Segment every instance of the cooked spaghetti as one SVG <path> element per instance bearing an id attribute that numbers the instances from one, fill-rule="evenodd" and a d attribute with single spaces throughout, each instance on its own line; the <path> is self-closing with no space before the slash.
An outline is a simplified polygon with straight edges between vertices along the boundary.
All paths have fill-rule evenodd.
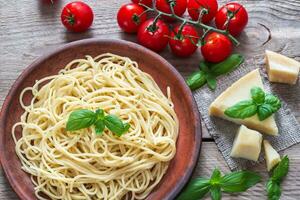
<path id="1" fill-rule="evenodd" d="M 37 81 L 32 87 L 25 88 L 20 95 L 20 103 L 25 111 L 20 121 L 14 125 L 12 131 L 14 140 L 16 144 L 15 150 L 22 163 L 22 169 L 31 175 L 32 181 L 35 187 L 35 194 L 38 199 L 64 199 L 68 200 L 75 199 L 144 199 L 159 182 L 167 170 L 169 161 L 174 157 L 176 150 L 176 141 L 178 133 L 178 120 L 171 100 L 169 87 L 166 98 L 150 75 L 141 71 L 136 63 L 127 58 L 107 53 L 93 58 L 87 55 L 85 59 L 77 59 L 72 61 L 56 75 L 50 76 Z M 109 114 L 116 115 L 125 122 L 130 124 L 130 130 L 119 138 L 106 128 L 102 135 L 97 135 L 92 127 L 74 131 L 66 131 L 66 123 L 71 112 L 80 109 L 88 109 L 94 111 L 100 108 Z M 23 97 L 27 91 L 33 94 L 32 100 L 27 106 L 23 102 Z M 18 125 L 23 129 L 17 129 Z"/>

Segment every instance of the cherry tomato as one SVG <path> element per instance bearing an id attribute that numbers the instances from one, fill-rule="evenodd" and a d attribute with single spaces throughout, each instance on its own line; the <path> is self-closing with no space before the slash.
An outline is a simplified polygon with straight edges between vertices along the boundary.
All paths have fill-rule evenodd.
<path id="1" fill-rule="evenodd" d="M 161 51 L 167 46 L 169 39 L 169 35 L 170 35 L 168 26 L 162 20 L 158 20 L 154 28 L 153 24 L 154 20 L 155 19 L 150 19 L 141 24 L 141 25 L 138 30 L 137 38 L 139 43 L 148 48 L 152 50 L 157 52 Z"/>
<path id="2" fill-rule="evenodd" d="M 202 22 L 204 23 L 208 23 L 209 22 L 214 18 L 216 14 L 218 9 L 218 5 L 217 0 L 188 0 L 187 6 L 188 12 L 190 16 L 193 20 L 198 20 L 201 9 L 207 9 L 208 14 L 203 14 L 202 18 Z"/>
<path id="3" fill-rule="evenodd" d="M 61 15 L 61 20 L 64 26 L 69 30 L 76 32 L 81 32 L 87 30 L 91 25 L 93 21 L 93 12 L 91 8 L 85 3 L 83 2 L 76 1 L 68 4 L 63 8 Z"/>
<path id="4" fill-rule="evenodd" d="M 175 4 L 174 9 L 174 13 L 178 16 L 182 16 L 184 13 L 186 9 L 187 4 L 187 0 L 175 0 L 174 2 Z M 171 14 L 171 10 L 169 0 L 156 0 L 156 8 L 161 11 L 167 13 Z M 164 20 L 165 19 L 169 21 L 174 21 L 174 19 L 170 17 L 164 16 Z"/>
<path id="5" fill-rule="evenodd" d="M 132 2 L 137 4 L 140 3 L 150 7 L 152 7 L 152 0 L 132 0 Z"/>
<path id="6" fill-rule="evenodd" d="M 232 44 L 228 37 L 222 34 L 221 34 L 214 32 L 209 34 L 204 38 L 204 44 L 205 45 L 201 46 L 201 50 L 202 54 L 206 61 L 212 62 L 217 63 L 215 62 L 220 62 L 227 58 L 231 53 L 232 51 Z"/>
<path id="7" fill-rule="evenodd" d="M 239 35 L 243 30 L 244 29 L 248 22 L 248 15 L 246 10 L 243 6 L 238 3 L 229 3 L 220 8 L 216 15 L 215 22 L 217 28 L 225 30 L 226 28 L 227 15 L 233 15 L 229 23 L 228 29 L 230 33 L 231 34 L 235 36 Z"/>
<path id="8" fill-rule="evenodd" d="M 122 29 L 126 32 L 130 33 L 134 33 L 137 32 L 139 25 L 145 21 L 146 21 L 147 18 L 145 13 L 143 14 L 142 14 L 145 10 L 143 7 L 137 4 L 133 3 L 129 3 L 122 6 L 119 10 L 117 16 L 117 20 L 120 27 Z"/>
<path id="9" fill-rule="evenodd" d="M 178 24 L 173 30 L 173 32 L 171 34 L 171 38 L 169 42 L 169 45 L 171 49 L 174 54 L 180 57 L 187 57 L 194 53 L 196 51 L 197 47 L 195 44 L 197 43 L 199 36 L 198 32 L 197 31 L 193 26 L 189 25 L 185 25 L 182 30 L 182 32 L 183 33 L 179 34 L 178 33 L 180 27 Z"/>

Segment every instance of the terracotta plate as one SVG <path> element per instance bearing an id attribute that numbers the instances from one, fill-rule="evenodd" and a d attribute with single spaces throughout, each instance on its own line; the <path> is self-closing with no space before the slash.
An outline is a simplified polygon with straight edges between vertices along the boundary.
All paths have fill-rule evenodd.
<path id="1" fill-rule="evenodd" d="M 20 162 L 15 153 L 15 146 L 11 134 L 11 129 L 14 123 L 20 120 L 20 117 L 23 111 L 19 103 L 19 97 L 20 93 L 25 87 L 33 85 L 35 81 L 44 77 L 55 74 L 69 62 L 74 59 L 78 58 L 82 58 L 86 55 L 96 56 L 100 54 L 109 52 L 123 56 L 127 56 L 139 64 L 140 69 L 150 74 L 155 80 L 166 95 L 166 87 L 170 85 L 173 103 L 174 101 L 175 110 L 179 118 L 180 131 L 177 143 L 177 151 L 176 155 L 170 164 L 167 172 L 159 184 L 151 193 L 147 199 L 173 199 L 180 191 L 187 182 L 194 168 L 198 158 L 201 142 L 201 127 L 199 113 L 191 92 L 184 82 L 184 80 L 174 67 L 169 64 L 166 60 L 149 50 L 136 44 L 119 40 L 110 40 L 88 39 L 67 44 L 51 53 L 41 57 L 24 70 L 12 87 L 2 107 L 0 118 L 0 153 L 1 163 L 7 178 L 15 191 L 21 199 L 26 200 L 36 199 L 34 195 L 33 185 L 28 174 L 22 171 Z M 24 99 L 25 103 L 30 101 L 29 93 Z M 20 136 L 20 129 L 16 134 Z"/>

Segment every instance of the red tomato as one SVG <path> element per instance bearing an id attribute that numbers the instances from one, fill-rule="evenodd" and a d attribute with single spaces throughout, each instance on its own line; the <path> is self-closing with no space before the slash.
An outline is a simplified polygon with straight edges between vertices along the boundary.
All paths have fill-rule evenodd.
<path id="1" fill-rule="evenodd" d="M 231 53 L 232 51 L 232 44 L 228 37 L 222 34 L 221 34 L 214 32 L 209 34 L 205 37 L 204 42 L 205 42 L 203 46 L 201 46 L 201 50 L 202 54 L 206 61 L 212 62 L 217 63 L 215 62 L 220 62 L 227 58 Z"/>
<path id="2" fill-rule="evenodd" d="M 138 3 L 136 4 L 140 3 L 150 7 L 152 7 L 152 0 L 132 0 L 133 3 Z"/>
<path id="3" fill-rule="evenodd" d="M 187 0 L 176 0 L 175 3 L 174 9 L 174 13 L 178 16 L 182 16 L 184 13 L 186 9 L 187 4 Z M 169 0 L 156 0 L 156 8 L 161 11 L 167 13 L 171 14 L 171 9 L 170 7 Z M 165 19 L 169 21 L 173 21 L 174 19 L 170 17 L 164 16 Z"/>
<path id="4" fill-rule="evenodd" d="M 239 35 L 243 30 L 247 24 L 248 22 L 248 15 L 246 10 L 243 6 L 238 3 L 229 3 L 220 8 L 216 15 L 215 22 L 217 28 L 222 29 L 226 29 L 226 23 L 228 14 L 232 14 L 233 16 L 234 17 L 230 20 L 228 29 L 230 33 L 231 34 L 235 36 Z"/>
<path id="5" fill-rule="evenodd" d="M 131 33 L 137 32 L 139 25 L 145 21 L 147 20 L 146 14 L 141 15 L 145 10 L 143 7 L 137 4 L 133 3 L 129 3 L 122 6 L 119 10 L 117 16 L 117 20 L 120 27 L 122 29 L 126 32 Z"/>
<path id="6" fill-rule="evenodd" d="M 197 47 L 195 44 L 197 43 L 199 36 L 198 32 L 197 31 L 194 27 L 190 25 L 186 25 L 183 27 L 181 35 L 178 35 L 178 32 L 180 27 L 178 24 L 174 29 L 171 34 L 171 38 L 169 42 L 169 45 L 171 49 L 174 54 L 180 57 L 187 57 L 194 53 L 196 51 Z"/>
<path id="7" fill-rule="evenodd" d="M 168 26 L 162 20 L 158 20 L 155 27 L 153 27 L 153 23 L 154 19 L 149 19 L 146 21 L 139 27 L 137 37 L 139 43 L 148 48 L 152 50 L 157 52 L 161 51 L 167 46 L 169 39 L 169 35 L 170 35 Z"/>
<path id="8" fill-rule="evenodd" d="M 202 21 L 203 23 L 207 23 L 211 21 L 215 16 L 217 12 L 218 8 L 218 5 L 217 0 L 188 0 L 187 9 L 188 7 L 188 12 L 190 16 L 193 20 L 198 20 L 200 12 L 200 10 L 204 8 L 208 10 L 208 13 L 203 15 L 202 17 Z"/>
<path id="9" fill-rule="evenodd" d="M 81 32 L 87 30 L 91 25 L 93 21 L 93 12 L 91 8 L 85 3 L 83 2 L 76 1 L 68 4 L 63 8 L 61 15 L 61 20 L 64 26 L 69 30 L 76 32 Z"/>

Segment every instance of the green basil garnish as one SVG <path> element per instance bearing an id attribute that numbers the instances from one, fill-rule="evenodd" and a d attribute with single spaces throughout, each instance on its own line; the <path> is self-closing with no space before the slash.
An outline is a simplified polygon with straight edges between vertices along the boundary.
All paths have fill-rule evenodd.
<path id="1" fill-rule="evenodd" d="M 221 170 L 215 169 L 212 174 L 210 179 L 204 178 L 197 178 L 190 181 L 190 182 L 176 199 L 179 200 L 196 200 L 201 199 L 210 192 L 210 195 L 213 200 L 221 200 L 222 192 L 229 193 L 234 193 L 241 192 L 245 191 L 256 184 L 261 181 L 261 176 L 254 172 L 246 171 L 239 171 L 226 174 L 222 177 Z"/>
<path id="2" fill-rule="evenodd" d="M 217 83 L 216 78 L 221 75 L 228 73 L 236 68 L 242 64 L 244 60 L 243 56 L 239 54 L 233 54 L 223 61 L 219 63 L 210 63 L 205 61 L 201 61 L 199 65 L 200 70 L 197 71 L 191 74 L 186 80 L 187 85 L 189 86 L 191 90 L 194 90 L 201 87 L 206 83 L 207 83 L 209 88 L 212 90 L 216 89 Z"/>
<path id="3" fill-rule="evenodd" d="M 232 118 L 236 118 L 243 119 L 253 116 L 257 114 L 260 121 L 262 121 L 266 119 L 279 110 L 281 106 L 281 103 L 279 99 L 275 96 L 271 94 L 265 94 L 265 93 L 261 88 L 257 87 L 253 87 L 250 92 L 251 94 L 251 100 L 245 100 L 241 101 L 230 107 L 225 110 L 224 114 Z"/>
<path id="4" fill-rule="evenodd" d="M 252 116 L 256 114 L 257 112 L 257 105 L 251 100 L 244 100 L 239 102 L 233 106 L 226 109 L 224 113 L 228 116 L 233 118 L 237 118 L 244 119 Z"/>
<path id="5" fill-rule="evenodd" d="M 130 127 L 131 126 L 127 123 L 123 123 L 117 116 L 113 115 L 105 115 L 104 111 L 101 109 L 96 110 L 96 112 L 91 111 L 86 109 L 81 109 L 83 110 L 78 110 L 74 111 L 71 113 L 67 122 L 66 129 L 68 131 L 73 131 L 81 129 L 90 127 L 90 126 L 94 125 L 95 127 L 96 134 L 102 134 L 106 126 L 111 132 L 112 132 L 118 136 L 120 137 L 120 136 L 126 132 L 127 132 Z"/>
<path id="6" fill-rule="evenodd" d="M 288 156 L 284 156 L 280 163 L 272 170 L 272 174 L 268 181 L 267 180 L 266 188 L 268 195 L 268 199 L 271 200 L 279 200 L 281 195 L 281 190 L 280 185 L 283 179 L 287 174 L 289 169 L 289 160 Z"/>

